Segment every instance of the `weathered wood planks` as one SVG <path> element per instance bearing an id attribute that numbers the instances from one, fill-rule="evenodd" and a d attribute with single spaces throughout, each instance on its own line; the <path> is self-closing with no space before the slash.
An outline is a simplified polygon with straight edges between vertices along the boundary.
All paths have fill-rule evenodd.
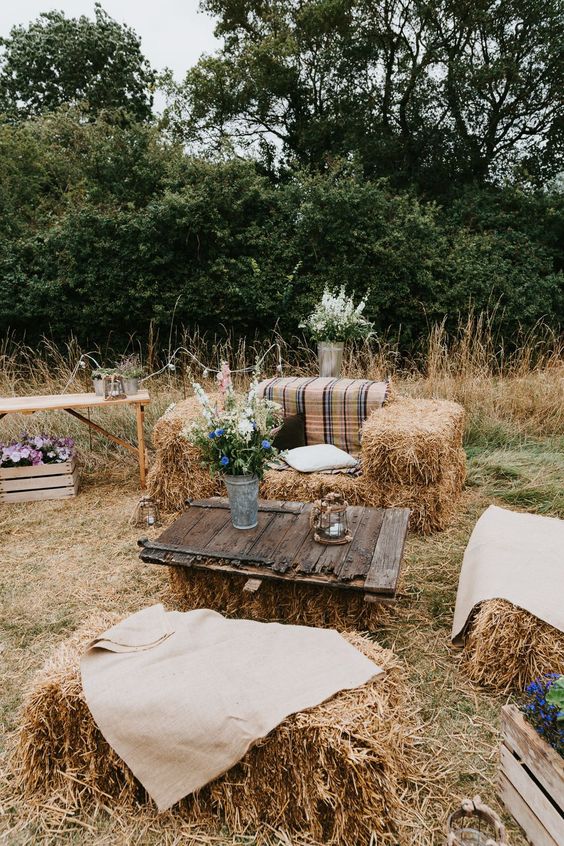
<path id="1" fill-rule="evenodd" d="M 10 503 L 67 498 L 75 496 L 78 490 L 78 468 L 75 458 L 71 461 L 54 464 L 41 465 L 13 468 L 0 468 L 0 502 Z"/>
<path id="2" fill-rule="evenodd" d="M 260 502 L 257 528 L 244 531 L 233 528 L 227 501 L 221 498 L 191 502 L 189 508 L 155 541 L 140 541 L 142 560 L 146 562 L 220 571 L 227 576 L 231 574 L 248 575 L 247 590 L 258 590 L 257 579 L 285 580 L 365 592 L 367 600 L 373 601 L 379 597 L 393 599 L 397 587 L 409 515 L 409 509 L 374 509 L 358 506 L 349 508 L 349 524 L 352 540 L 350 544 L 327 546 L 314 542 L 310 521 L 311 504 L 277 501 Z"/>
<path id="3" fill-rule="evenodd" d="M 502 735 L 503 741 L 500 752 L 499 792 L 503 802 L 535 846 L 564 846 L 564 759 L 543 740 L 515 706 L 507 705 L 502 708 Z"/>

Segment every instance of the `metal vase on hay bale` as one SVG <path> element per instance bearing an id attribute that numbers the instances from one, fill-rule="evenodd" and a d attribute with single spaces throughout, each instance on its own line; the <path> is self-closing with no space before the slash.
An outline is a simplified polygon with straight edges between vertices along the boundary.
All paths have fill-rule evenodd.
<path id="1" fill-rule="evenodd" d="M 449 817 L 447 825 L 447 837 L 445 846 L 508 846 L 506 839 L 505 829 L 498 815 L 490 808 L 482 802 L 480 796 L 475 796 L 473 800 L 467 799 L 463 800 L 459 809 L 452 813 Z"/>
<path id="2" fill-rule="evenodd" d="M 228 494 L 233 527 L 239 529 L 251 529 L 256 527 L 258 522 L 258 504 L 259 482 L 258 475 L 229 475 L 225 474 L 224 479 Z"/>
<path id="3" fill-rule="evenodd" d="M 322 377 L 333 377 L 338 378 L 341 372 L 344 347 L 344 342 L 326 342 L 318 342 L 319 375 Z"/>

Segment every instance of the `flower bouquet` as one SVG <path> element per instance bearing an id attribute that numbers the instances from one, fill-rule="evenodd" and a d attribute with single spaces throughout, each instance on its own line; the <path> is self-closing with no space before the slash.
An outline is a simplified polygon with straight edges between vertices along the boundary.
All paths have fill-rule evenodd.
<path id="1" fill-rule="evenodd" d="M 74 455 L 74 440 L 70 438 L 60 438 L 45 434 L 33 435 L 22 433 L 19 440 L 15 440 L 8 443 L 0 443 L 0 467 L 7 468 L 35 466 L 68 462 Z"/>
<path id="2" fill-rule="evenodd" d="M 233 525 L 237 528 L 255 528 L 258 517 L 258 485 L 268 463 L 278 453 L 272 446 L 272 437 L 283 416 L 278 404 L 257 396 L 257 375 L 256 373 L 247 395 L 237 395 L 229 380 L 223 393 L 223 404 L 214 404 L 199 383 L 194 383 L 193 388 L 202 410 L 201 418 L 195 421 L 184 430 L 183 435 L 200 451 L 203 462 L 213 474 L 221 474 L 226 484 L 230 503 Z"/>
<path id="3" fill-rule="evenodd" d="M 300 326 L 308 331 L 314 341 L 318 341 L 318 351 L 321 376 L 339 376 L 342 364 L 344 341 L 366 339 L 373 333 L 373 324 L 362 315 L 366 306 L 366 297 L 355 307 L 353 297 L 346 294 L 343 286 L 338 293 L 332 293 L 326 286 L 321 300 L 314 310 Z"/>

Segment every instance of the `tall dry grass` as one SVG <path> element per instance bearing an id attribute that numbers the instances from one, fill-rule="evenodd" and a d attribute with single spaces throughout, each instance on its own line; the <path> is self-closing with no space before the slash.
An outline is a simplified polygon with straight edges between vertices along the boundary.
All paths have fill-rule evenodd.
<path id="1" fill-rule="evenodd" d="M 346 376 L 378 379 L 390 375 L 398 392 L 413 396 L 443 398 L 460 402 L 467 410 L 466 444 L 501 447 L 527 437 L 561 436 L 564 432 L 564 339 L 542 324 L 514 343 L 510 353 L 495 333 L 490 315 L 472 315 L 449 336 L 444 323 L 433 326 L 422 344 L 423 354 L 406 362 L 395 342 L 373 340 L 348 348 L 345 355 L 343 372 Z M 111 348 L 111 337 L 103 348 L 84 351 L 73 337 L 61 348 L 45 337 L 35 349 L 8 336 L 0 342 L 0 396 L 90 391 L 90 361 L 84 369 L 76 369 L 82 352 L 88 352 L 100 363 L 111 364 L 120 356 Z M 163 345 L 153 333 L 142 343 L 132 341 L 129 348 L 142 350 L 148 371 L 160 371 L 178 346 L 187 350 L 204 364 L 215 367 L 226 359 L 234 371 L 248 368 L 276 342 L 286 374 L 314 375 L 317 365 L 315 350 L 296 337 L 284 338 L 277 334 L 267 341 L 250 338 L 212 337 L 197 331 L 168 337 Z M 205 381 L 201 367 L 182 349 L 175 359 L 176 371 L 166 370 L 144 382 L 152 397 L 147 416 L 149 428 L 169 404 L 190 395 L 192 379 Z M 115 448 L 99 438 L 92 440 L 85 428 L 63 414 L 55 425 L 50 415 L 36 414 L 32 428 L 56 428 L 58 432 L 69 434 L 103 454 Z M 131 412 L 119 406 L 103 413 L 107 425 L 127 436 L 135 435 Z M 5 418 L 0 425 L 0 438 L 16 437 L 24 426 L 32 429 L 30 418 Z M 275 373 L 279 355 L 277 347 L 268 352 L 261 368 L 266 375 Z M 236 378 L 241 385 L 249 378 L 246 374 Z"/>

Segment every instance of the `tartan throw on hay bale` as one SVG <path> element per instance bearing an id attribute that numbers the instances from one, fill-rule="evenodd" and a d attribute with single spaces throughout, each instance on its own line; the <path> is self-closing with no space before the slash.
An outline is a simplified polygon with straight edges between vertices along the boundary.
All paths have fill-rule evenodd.
<path id="1" fill-rule="evenodd" d="M 334 628 L 342 632 L 352 628 L 373 631 L 384 613 L 380 604 L 365 602 L 363 592 L 333 589 L 306 584 L 263 581 L 260 590 L 254 593 L 244 592 L 243 587 L 249 576 L 233 575 L 226 579 L 223 574 L 212 571 L 199 571 L 179 566 L 169 566 L 169 583 L 175 609 L 185 611 L 201 608 L 212 608 L 226 616 L 235 616 L 258 621 L 279 622 L 325 628 Z"/>
<path id="2" fill-rule="evenodd" d="M 483 602 L 475 612 L 465 638 L 461 659 L 462 668 L 472 681 L 502 693 L 507 693 L 512 690 L 522 691 L 530 682 L 548 672 L 564 673 L 564 633 L 526 611 L 505 600 L 495 599 Z"/>
<path id="3" fill-rule="evenodd" d="M 379 843 L 406 846 L 412 842 L 413 825 L 419 814 L 416 797 L 428 789 L 430 776 L 414 742 L 418 732 L 413 701 L 402 666 L 392 652 L 355 632 L 345 636 L 356 647 L 385 670 L 387 674 L 355 690 L 341 692 L 323 704 L 289 717 L 247 753 L 240 763 L 202 789 L 177 805 L 176 812 L 194 824 L 215 832 L 224 823 L 233 834 L 257 831 L 257 843 L 266 842 L 273 827 L 304 837 L 309 843 L 330 846 L 356 846 L 374 839 Z M 122 808 L 133 810 L 136 804 L 150 801 L 126 765 L 105 741 L 93 720 L 83 695 L 79 666 L 80 655 L 95 632 L 105 630 L 121 618 L 106 614 L 91 621 L 60 646 L 38 674 L 26 698 L 14 761 L 21 787 L 28 796 L 44 801 L 57 794 L 57 802 L 76 809 L 101 799 L 107 805 L 109 796 Z M 414 805 L 406 803 L 406 794 L 413 793 Z"/>
<path id="4" fill-rule="evenodd" d="M 302 473 L 292 470 L 283 471 L 269 470 L 261 484 L 260 495 L 266 499 L 311 501 L 331 491 L 342 492 L 350 504 L 374 507 L 406 507 L 411 509 L 410 527 L 425 534 L 446 528 L 453 516 L 465 481 L 466 459 L 462 444 L 464 413 L 462 406 L 449 401 L 396 398 L 370 414 L 362 427 L 361 463 L 363 472 L 358 478 L 342 474 Z M 149 492 L 166 511 L 182 510 L 186 500 L 226 495 L 221 478 L 211 478 L 208 468 L 202 466 L 198 452 L 181 434 L 188 422 L 200 413 L 199 403 L 193 398 L 179 403 L 156 422 L 153 435 L 156 457 L 148 476 Z"/>

